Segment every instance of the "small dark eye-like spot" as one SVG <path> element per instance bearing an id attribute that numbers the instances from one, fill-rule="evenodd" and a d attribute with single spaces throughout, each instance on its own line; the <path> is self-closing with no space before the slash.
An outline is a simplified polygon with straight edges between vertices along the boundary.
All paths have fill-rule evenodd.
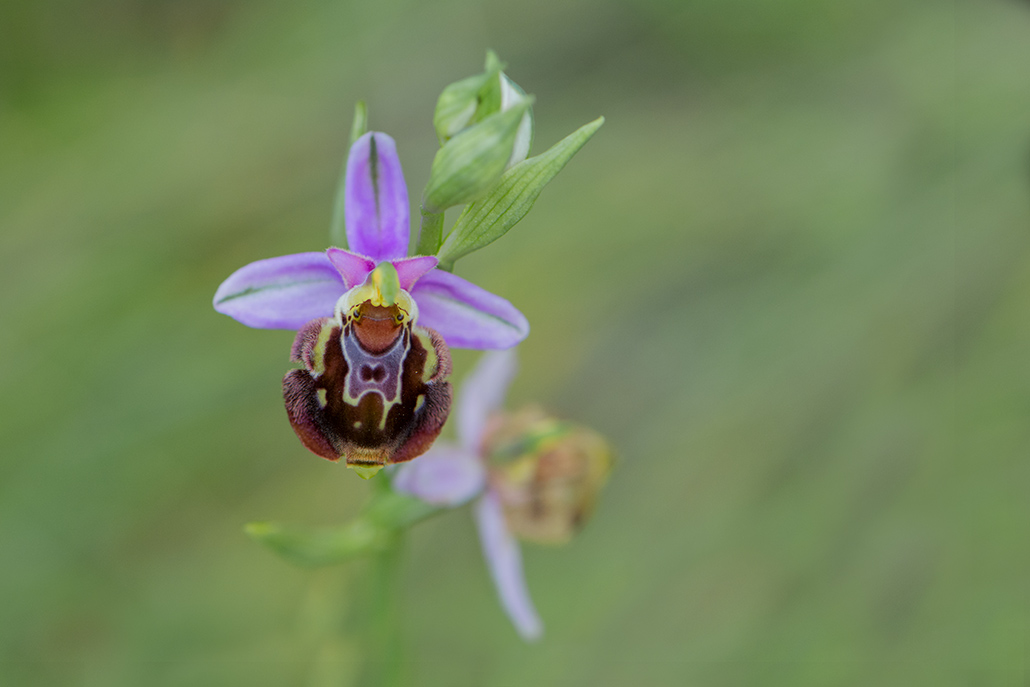
<path id="1" fill-rule="evenodd" d="M 362 381 L 367 382 L 373 382 L 380 383 L 386 378 L 386 369 L 381 365 L 363 365 L 360 369 L 359 375 Z"/>

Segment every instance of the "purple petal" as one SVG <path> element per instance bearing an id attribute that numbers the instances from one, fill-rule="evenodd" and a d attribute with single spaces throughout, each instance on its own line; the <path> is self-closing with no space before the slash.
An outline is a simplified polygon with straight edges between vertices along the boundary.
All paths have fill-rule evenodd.
<path id="1" fill-rule="evenodd" d="M 517 358 L 513 349 L 501 351 L 493 351 L 483 354 L 476 366 L 463 383 L 456 412 L 457 431 L 462 447 L 478 455 L 485 425 L 489 416 L 502 408 L 506 392 L 517 370 Z"/>
<path id="2" fill-rule="evenodd" d="M 474 512 L 485 558 L 503 607 L 519 633 L 526 640 L 536 640 L 542 635 L 543 626 L 530 598 L 524 579 L 520 550 L 517 542 L 507 529 L 502 508 L 495 494 L 489 490 L 476 505 Z"/>
<path id="3" fill-rule="evenodd" d="M 525 317 L 506 300 L 452 274 L 438 269 L 430 272 L 420 279 L 411 292 L 419 306 L 419 325 L 437 330 L 449 346 L 460 348 L 483 349 L 503 349 L 512 347 L 523 340 L 529 333 L 529 324 Z"/>
<path id="4" fill-rule="evenodd" d="M 391 261 L 398 273 L 401 288 L 410 291 L 417 281 L 424 275 L 436 267 L 439 261 L 435 256 L 416 256 L 414 257 L 393 260 Z"/>
<path id="5" fill-rule="evenodd" d="M 409 240 L 409 210 L 407 190 L 395 143 L 390 136 L 377 132 L 368 132 L 357 140 L 351 148 L 347 165 L 344 208 L 346 232 L 350 250 L 380 261 L 406 256 Z"/>
<path id="6" fill-rule="evenodd" d="M 323 252 L 310 252 L 276 257 L 251 263 L 238 270 L 222 283 L 216 292 L 213 305 L 216 311 L 223 313 L 250 327 L 299 330 L 309 320 L 332 315 L 337 300 L 346 290 L 341 277 Z"/>
<path id="7" fill-rule="evenodd" d="M 326 250 L 326 255 L 333 266 L 340 274 L 347 290 L 363 283 L 369 274 L 374 270 L 376 263 L 371 259 L 346 250 L 333 247 Z"/>
<path id="8" fill-rule="evenodd" d="M 433 505 L 453 507 L 463 504 L 481 492 L 485 483 L 485 469 L 477 456 L 452 445 L 437 443 L 427 453 L 412 461 L 402 464 L 394 475 L 392 482 L 394 490 L 419 498 Z"/>

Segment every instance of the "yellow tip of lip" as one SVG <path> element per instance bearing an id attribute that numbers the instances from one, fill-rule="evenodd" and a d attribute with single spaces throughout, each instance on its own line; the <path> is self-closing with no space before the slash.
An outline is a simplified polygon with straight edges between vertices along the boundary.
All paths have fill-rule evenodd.
<path id="1" fill-rule="evenodd" d="M 347 465 L 348 468 L 353 470 L 363 479 L 367 480 L 371 478 L 381 470 L 383 466 L 379 465 L 365 466 L 351 465 Z"/>

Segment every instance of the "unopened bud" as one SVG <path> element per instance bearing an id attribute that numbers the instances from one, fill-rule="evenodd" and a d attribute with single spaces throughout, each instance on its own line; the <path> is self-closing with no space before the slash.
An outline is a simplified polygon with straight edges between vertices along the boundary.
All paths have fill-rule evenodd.
<path id="1" fill-rule="evenodd" d="M 518 107 L 522 112 L 514 136 L 513 144 L 502 168 L 503 171 L 526 159 L 529 153 L 533 135 L 533 112 L 529 104 L 531 97 L 503 71 L 504 65 L 493 51 L 488 51 L 483 72 L 448 85 L 439 96 L 434 114 L 434 125 L 441 147 L 445 147 L 451 139 L 468 130 L 476 127 L 492 116 Z"/>
<path id="2" fill-rule="evenodd" d="M 526 96 L 506 111 L 494 113 L 475 125 L 463 130 L 448 141 L 437 153 L 433 161 L 428 182 L 423 194 L 423 206 L 428 212 L 438 213 L 450 207 L 470 203 L 490 191 L 499 181 L 511 160 L 520 137 L 523 117 L 529 110 L 533 99 Z"/>

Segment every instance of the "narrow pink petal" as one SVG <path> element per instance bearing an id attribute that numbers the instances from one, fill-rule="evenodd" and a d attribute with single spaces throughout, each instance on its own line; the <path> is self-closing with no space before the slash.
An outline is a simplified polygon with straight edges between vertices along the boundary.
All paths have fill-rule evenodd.
<path id="1" fill-rule="evenodd" d="M 504 518 L 502 508 L 495 494 L 489 490 L 475 506 L 474 513 L 485 558 L 503 607 L 519 633 L 526 641 L 537 640 L 543 634 L 543 626 L 530 597 L 524 578 L 520 550 L 517 542 L 508 530 Z"/>
<path id="2" fill-rule="evenodd" d="M 222 283 L 216 292 L 213 303 L 215 310 L 229 316 L 250 327 L 299 330 L 309 320 L 332 315 L 336 301 L 346 290 L 343 281 L 324 253 L 310 252 L 276 257 L 251 263 L 238 270 Z"/>
<path id="3" fill-rule="evenodd" d="M 401 464 L 393 476 L 392 483 L 394 490 L 419 498 L 430 504 L 447 507 L 455 507 L 463 504 L 482 492 L 485 482 L 485 469 L 477 456 L 453 445 L 438 442 L 428 452 L 414 460 Z"/>
<path id="4" fill-rule="evenodd" d="M 411 292 L 419 306 L 419 325 L 439 331 L 449 346 L 458 348 L 485 349 L 503 349 L 512 347 L 522 341 L 529 333 L 529 325 L 524 315 L 507 301 L 453 274 L 438 269 L 430 272 L 420 279 Z"/>
<path id="5" fill-rule="evenodd" d="M 431 270 L 435 268 L 439 261 L 435 256 L 416 256 L 414 257 L 391 260 L 391 261 L 398 273 L 401 288 L 410 291 L 415 284 L 420 278 Z"/>
<path id="6" fill-rule="evenodd" d="M 377 262 L 406 256 L 409 240 L 409 210 L 407 189 L 394 140 L 388 135 L 378 132 L 368 132 L 357 140 L 351 148 L 347 165 L 344 207 L 346 232 L 350 250 L 371 257 Z"/>
<path id="7" fill-rule="evenodd" d="M 492 414 L 501 410 L 507 390 L 517 371 L 517 357 L 513 349 L 499 351 L 490 351 L 483 354 L 475 367 L 465 380 L 461 389 L 456 413 L 457 433 L 462 446 L 467 450 L 478 454 L 483 433 L 487 420 Z"/>
<path id="8" fill-rule="evenodd" d="M 340 273 L 347 290 L 363 283 L 368 275 L 374 270 L 376 263 L 370 258 L 342 249 L 332 247 L 325 252 L 333 267 Z"/>

